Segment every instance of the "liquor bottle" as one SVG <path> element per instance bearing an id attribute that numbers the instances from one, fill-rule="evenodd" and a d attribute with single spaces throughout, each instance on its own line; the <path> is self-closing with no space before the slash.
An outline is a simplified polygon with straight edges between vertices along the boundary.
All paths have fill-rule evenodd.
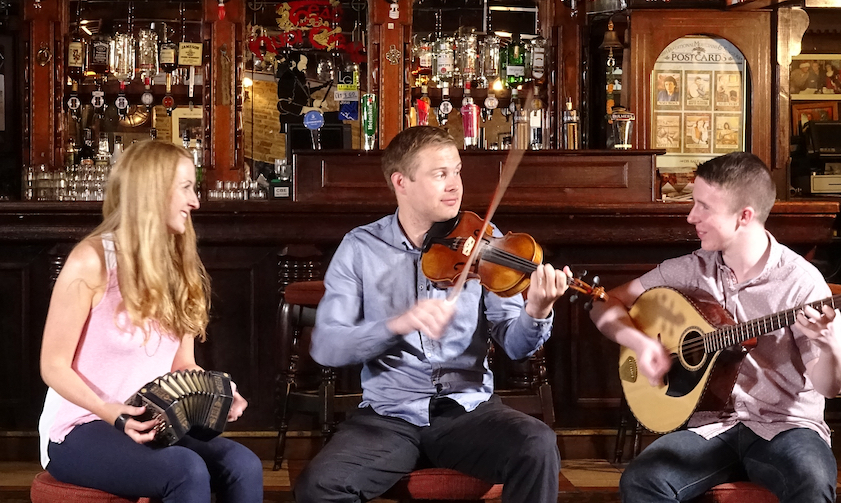
<path id="1" fill-rule="evenodd" d="M 572 99 L 567 97 L 566 108 L 563 113 L 563 132 L 564 148 L 571 150 L 580 148 L 579 120 L 578 113 L 573 107 Z"/>
<path id="2" fill-rule="evenodd" d="M 463 125 L 464 149 L 475 149 L 479 147 L 479 107 L 475 104 L 471 94 L 471 88 L 470 81 L 465 81 L 464 96 L 461 111 Z"/>
<path id="3" fill-rule="evenodd" d="M 85 128 L 83 134 L 83 144 L 79 151 L 79 161 L 80 169 L 84 172 L 92 172 L 94 165 L 94 160 L 95 152 L 93 147 L 92 130 L 89 128 Z"/>
<path id="4" fill-rule="evenodd" d="M 431 106 L 431 101 L 428 95 L 428 85 L 422 85 L 421 90 L 422 96 L 418 99 L 416 104 L 417 108 L 417 120 L 418 125 L 427 126 L 429 125 L 429 114 Z"/>
<path id="5" fill-rule="evenodd" d="M 443 87 L 442 83 L 451 83 L 454 63 L 454 53 L 453 48 L 454 42 L 453 38 L 444 36 L 442 31 L 441 16 L 442 14 L 440 10 L 436 12 L 435 38 L 432 44 L 433 54 L 435 60 L 433 80 L 439 87 Z"/>
<path id="6" fill-rule="evenodd" d="M 500 75 L 500 39 L 495 35 L 491 33 L 486 35 L 482 44 L 481 69 L 481 79 L 484 80 L 484 87 L 493 88 Z"/>
<path id="7" fill-rule="evenodd" d="M 160 67 L 164 72 L 170 74 L 177 69 L 178 65 L 177 53 L 178 47 L 169 37 L 167 25 L 164 22 L 163 29 L 163 40 L 160 45 L 160 53 L 159 57 Z"/>
<path id="8" fill-rule="evenodd" d="M 149 132 L 151 140 L 156 140 L 157 138 L 157 129 L 153 127 L 151 127 Z"/>
<path id="9" fill-rule="evenodd" d="M 124 146 L 122 142 L 122 137 L 119 135 L 115 135 L 114 145 L 113 152 L 111 156 L 111 162 L 112 166 L 115 165 L 124 151 Z"/>
<path id="10" fill-rule="evenodd" d="M 94 164 L 97 172 L 105 174 L 110 169 L 111 163 L 111 156 L 109 148 L 109 143 L 108 134 L 104 132 L 100 133 L 100 134 L 97 152 L 94 158 Z"/>
<path id="11" fill-rule="evenodd" d="M 79 150 L 76 145 L 75 139 L 71 137 L 68 140 L 64 155 L 64 166 L 66 170 L 70 170 L 79 163 Z"/>
<path id="12" fill-rule="evenodd" d="M 521 99 L 520 100 L 518 89 L 512 89 L 511 102 L 513 109 L 512 114 L 513 118 L 512 125 L 512 148 L 525 150 L 529 148 L 530 139 L 529 122 L 528 114 Z"/>
<path id="13" fill-rule="evenodd" d="M 151 102 L 147 103 L 151 97 L 151 93 L 148 92 L 155 76 L 157 75 L 159 66 L 158 51 L 158 36 L 156 32 L 154 23 L 151 23 L 150 29 L 141 29 L 139 33 L 137 47 L 137 65 L 140 70 L 143 81 L 147 91 L 142 98 L 144 104 L 148 106 Z"/>
<path id="14" fill-rule="evenodd" d="M 189 130 L 185 129 L 182 135 L 182 144 L 183 148 L 189 151 L 190 150 L 191 142 L 189 134 Z"/>
<path id="15" fill-rule="evenodd" d="M 546 54 L 547 40 L 539 35 L 531 41 L 531 49 L 529 55 L 527 73 L 527 77 L 535 82 L 535 84 L 541 85 L 545 82 L 546 66 Z"/>
<path id="16" fill-rule="evenodd" d="M 433 72 L 433 54 L 430 42 L 425 38 L 421 38 L 417 43 L 414 52 L 414 58 L 412 74 L 414 78 L 414 87 L 420 87 L 428 84 L 430 78 Z"/>
<path id="17" fill-rule="evenodd" d="M 111 73 L 119 82 L 120 88 L 118 97 L 115 101 L 115 105 L 118 111 L 120 118 L 125 118 L 128 112 L 129 102 L 125 95 L 126 93 L 126 85 L 134 79 L 135 73 L 136 55 L 135 40 L 131 33 L 131 28 L 128 26 L 124 28 L 125 33 L 116 32 L 112 39 L 111 48 Z"/>
<path id="18" fill-rule="evenodd" d="M 110 37 L 100 34 L 93 36 L 87 46 L 88 50 L 86 60 L 87 65 L 86 70 L 94 73 L 100 76 L 106 76 L 110 71 L 110 46 L 111 44 Z"/>
<path id="19" fill-rule="evenodd" d="M 457 65 L 461 78 L 465 84 L 465 88 L 467 82 L 476 80 L 479 75 L 479 60 L 480 56 L 479 39 L 473 27 L 461 27 L 459 30 L 459 36 L 456 42 L 457 52 Z"/>
<path id="20" fill-rule="evenodd" d="M 203 165 L 203 157 L 202 142 L 200 138 L 196 138 L 195 145 L 189 148 L 193 159 L 196 170 L 196 190 L 199 198 L 202 199 L 205 197 L 205 173 Z"/>
<path id="21" fill-rule="evenodd" d="M 532 150 L 543 150 L 545 147 L 545 136 L 544 132 L 545 116 L 545 108 L 542 99 L 539 98 L 540 90 L 540 86 L 535 86 L 534 96 L 529 112 L 528 110 L 530 135 L 529 148 Z"/>
<path id="22" fill-rule="evenodd" d="M 442 82 L 441 92 L 442 90 L 442 100 L 438 107 L 437 116 L 438 124 L 443 127 L 447 124 L 449 115 L 453 108 L 452 104 L 449 97 L 449 84 L 446 82 Z"/>
<path id="23" fill-rule="evenodd" d="M 507 57 L 506 73 L 508 86 L 513 88 L 525 82 L 525 66 L 528 55 L 527 47 L 522 41 L 518 33 L 514 33 L 511 43 L 508 45 L 506 53 Z"/>
<path id="24" fill-rule="evenodd" d="M 124 27 L 122 31 L 117 31 L 111 41 L 111 74 L 122 84 L 129 82 L 134 79 L 136 62 L 136 42 L 128 27 Z"/>
<path id="25" fill-rule="evenodd" d="M 70 37 L 67 47 L 67 76 L 76 83 L 80 83 L 84 76 L 85 54 L 85 45 L 83 40 L 77 30 L 74 30 Z"/>

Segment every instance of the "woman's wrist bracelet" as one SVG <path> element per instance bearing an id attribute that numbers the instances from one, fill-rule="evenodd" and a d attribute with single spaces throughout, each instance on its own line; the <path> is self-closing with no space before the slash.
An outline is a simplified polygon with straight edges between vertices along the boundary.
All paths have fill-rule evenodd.
<path id="1" fill-rule="evenodd" d="M 125 428 L 127 420 L 131 418 L 131 416 L 127 414 L 120 414 L 115 420 L 114 425 L 116 429 L 122 432 L 125 432 Z"/>

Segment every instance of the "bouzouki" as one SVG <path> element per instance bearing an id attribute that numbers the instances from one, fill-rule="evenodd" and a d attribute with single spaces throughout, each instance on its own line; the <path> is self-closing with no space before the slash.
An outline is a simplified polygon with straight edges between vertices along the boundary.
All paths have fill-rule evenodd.
<path id="1" fill-rule="evenodd" d="M 644 376 L 639 375 L 635 352 L 625 347 L 620 348 L 619 369 L 620 379 L 625 397 L 632 412 L 642 425 L 653 432 L 664 433 L 680 428 L 695 411 L 716 411 L 724 408 L 732 392 L 742 359 L 756 343 L 755 338 L 794 324 L 804 305 L 736 325 L 727 311 L 715 301 L 688 297 L 669 287 L 658 287 L 645 291 L 628 311 L 637 328 L 650 337 L 658 339 L 672 356 L 672 365 L 661 386 L 652 387 Z M 807 304 L 820 312 L 822 306 L 828 305 L 834 308 L 841 306 L 841 294 Z"/>

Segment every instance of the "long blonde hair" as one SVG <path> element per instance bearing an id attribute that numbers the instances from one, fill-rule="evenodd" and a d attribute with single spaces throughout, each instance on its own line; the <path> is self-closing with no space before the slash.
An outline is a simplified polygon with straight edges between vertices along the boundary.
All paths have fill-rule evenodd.
<path id="1" fill-rule="evenodd" d="M 185 232 L 181 234 L 170 233 L 166 223 L 177 166 L 182 158 L 192 159 L 188 151 L 181 147 L 164 141 L 147 140 L 133 145 L 126 149 L 113 168 L 107 184 L 103 206 L 103 222 L 90 234 L 97 237 L 110 232 L 115 242 L 118 280 L 124 307 L 134 325 L 147 329 L 150 322 L 180 339 L 187 335 L 195 336 L 201 341 L 205 340 L 210 298 L 210 281 L 197 252 L 195 232 L 190 218 L 186 220 Z"/>

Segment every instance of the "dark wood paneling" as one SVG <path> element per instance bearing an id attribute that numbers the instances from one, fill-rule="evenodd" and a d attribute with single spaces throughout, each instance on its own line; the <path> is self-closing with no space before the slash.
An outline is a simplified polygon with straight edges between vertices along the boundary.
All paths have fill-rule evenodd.
<path id="1" fill-rule="evenodd" d="M 534 205 L 554 205 L 566 203 L 588 203 L 605 197 L 605 191 L 610 189 L 610 200 L 615 203 L 650 202 L 656 198 L 654 182 L 654 160 L 660 151 L 600 152 L 561 153 L 557 151 L 526 152 L 512 179 L 504 201 L 525 202 Z M 390 201 L 394 198 L 384 182 L 379 152 L 320 151 L 316 154 L 295 154 L 295 177 L 294 200 L 300 203 L 314 203 L 324 201 L 369 203 L 373 201 Z M 464 196 L 465 205 L 487 205 L 498 183 L 507 156 L 506 152 L 490 153 L 462 152 L 462 176 L 465 187 L 470 187 Z"/>
<path id="2" fill-rule="evenodd" d="M 198 345 L 197 357 L 201 365 L 231 372 L 251 406 L 242 420 L 231 425 L 231 430 L 271 430 L 274 426 L 273 381 L 279 370 L 273 326 L 280 288 L 292 278 L 318 277 L 343 235 L 353 227 L 367 223 L 394 211 L 393 197 L 373 175 L 364 182 L 381 195 L 362 201 L 350 201 L 342 193 L 361 189 L 354 185 L 333 191 L 345 200 L 326 199 L 322 204 L 294 202 L 207 202 L 193 214 L 202 256 L 213 282 L 212 316 L 207 343 Z M 38 349 L 49 299 L 51 270 L 57 268 L 63 255 L 101 220 L 99 203 L 0 203 L 0 279 L 4 285 L 0 316 L 3 339 L 0 361 L 2 383 L 0 429 L 35 431 L 45 389 L 38 375 Z M 541 199 L 526 190 L 510 190 L 493 219 L 503 231 L 528 232 L 544 247 L 546 260 L 559 267 L 569 264 L 575 272 L 589 271 L 586 281 L 597 273 L 606 287 L 612 287 L 639 275 L 664 259 L 692 251 L 698 244 L 693 228 L 685 222 L 691 204 L 635 203 L 587 204 Z M 558 427 L 578 428 L 615 427 L 620 393 L 616 369 L 617 348 L 598 333 L 581 306 L 561 300 L 556 306 L 554 334 L 546 346 L 549 377 L 552 382 Z M 835 202 L 786 202 L 775 205 L 768 225 L 780 241 L 803 253 L 816 244 L 828 244 L 839 204 Z M 465 207 L 484 214 L 486 202 L 476 199 Z M 502 158 L 485 159 L 487 166 L 502 163 Z M 353 178 L 342 178 L 334 184 L 354 184 Z M 477 159 L 465 154 L 467 163 Z"/>

